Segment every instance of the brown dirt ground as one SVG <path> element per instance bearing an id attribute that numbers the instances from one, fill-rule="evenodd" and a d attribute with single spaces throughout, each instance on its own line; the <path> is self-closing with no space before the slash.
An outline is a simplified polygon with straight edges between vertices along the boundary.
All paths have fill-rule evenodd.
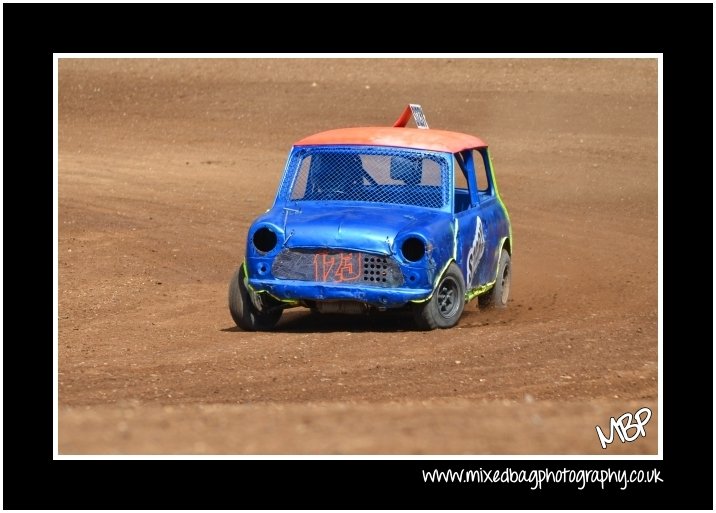
<path id="1" fill-rule="evenodd" d="M 657 66 L 656 60 L 535 60 L 377 59 L 285 60 L 61 59 L 59 71 L 59 454 L 616 454 L 655 454 L 657 450 Z M 306 135 L 334 127 L 391 124 L 408 101 L 422 104 L 431 127 L 474 133 L 491 143 L 498 179 L 514 228 L 513 285 L 509 309 L 483 313 L 470 302 L 458 327 L 448 331 L 414 332 L 410 320 L 389 314 L 367 321 L 357 317 L 313 317 L 303 308 L 286 312 L 275 333 L 246 333 L 234 327 L 226 303 L 228 280 L 243 258 L 246 231 L 252 219 L 270 206 L 290 144 Z M 601 450 L 594 427 L 646 405 L 655 412 L 642 439 Z"/>

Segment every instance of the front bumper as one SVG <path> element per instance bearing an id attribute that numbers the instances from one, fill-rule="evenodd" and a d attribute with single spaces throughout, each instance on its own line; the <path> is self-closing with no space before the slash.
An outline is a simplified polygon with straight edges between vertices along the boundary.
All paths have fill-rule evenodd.
<path id="1" fill-rule="evenodd" d="M 295 280 L 250 278 L 248 283 L 255 292 L 267 292 L 279 300 L 314 301 L 331 301 L 335 300 L 348 301 L 355 301 L 378 307 L 389 308 L 398 308 L 412 301 L 421 301 L 429 298 L 433 289 L 396 287 L 390 288 L 350 285 L 335 283 L 319 283 Z"/>

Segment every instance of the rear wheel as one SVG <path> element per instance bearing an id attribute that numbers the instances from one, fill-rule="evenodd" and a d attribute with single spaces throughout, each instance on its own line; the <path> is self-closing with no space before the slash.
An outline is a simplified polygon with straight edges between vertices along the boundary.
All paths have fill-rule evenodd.
<path id="1" fill-rule="evenodd" d="M 278 309 L 267 311 L 259 311 L 252 302 L 249 293 L 245 284 L 245 277 L 244 266 L 241 266 L 234 274 L 230 282 L 228 299 L 230 312 L 233 319 L 240 328 L 246 331 L 256 331 L 269 330 L 273 328 L 279 320 L 282 314 L 282 310 Z"/>
<path id="2" fill-rule="evenodd" d="M 509 253 L 503 249 L 501 253 L 498 265 L 497 279 L 494 286 L 486 293 L 478 297 L 478 301 L 480 308 L 503 308 L 507 306 L 509 296 L 511 279 L 511 259 Z"/>
<path id="3" fill-rule="evenodd" d="M 419 329 L 430 330 L 438 328 L 451 328 L 457 324 L 463 312 L 465 303 L 465 286 L 463 277 L 457 265 L 453 262 L 449 266 L 440 281 L 430 300 L 414 305 L 414 317 Z"/>

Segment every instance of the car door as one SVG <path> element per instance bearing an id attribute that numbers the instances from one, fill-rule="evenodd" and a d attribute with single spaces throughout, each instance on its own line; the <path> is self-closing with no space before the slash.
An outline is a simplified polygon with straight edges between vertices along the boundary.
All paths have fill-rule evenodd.
<path id="1" fill-rule="evenodd" d="M 457 237 L 456 260 L 465 277 L 466 291 L 471 291 L 490 284 L 495 280 L 502 240 L 509 235 L 509 227 L 504 208 L 499 199 L 494 182 L 487 147 L 465 151 L 455 154 L 454 164 L 455 170 L 455 188 L 454 211 L 458 228 Z"/>
<path id="2" fill-rule="evenodd" d="M 456 251 L 456 259 L 465 279 L 466 291 L 478 288 L 485 283 L 489 273 L 486 267 L 485 259 L 486 241 L 490 239 L 489 224 L 486 220 L 486 214 L 489 214 L 489 208 L 485 210 L 480 199 L 478 183 L 475 172 L 474 155 L 472 149 L 455 154 L 454 165 L 455 171 L 454 212 L 457 224 Z"/>
<path id="3" fill-rule="evenodd" d="M 493 282 L 496 276 L 496 268 L 499 261 L 502 239 L 507 236 L 508 229 L 503 207 L 498 197 L 491 170 L 487 147 L 472 150 L 472 164 L 475 172 L 479 214 L 483 224 L 485 236 L 484 249 L 479 270 L 479 282 L 481 286 Z"/>

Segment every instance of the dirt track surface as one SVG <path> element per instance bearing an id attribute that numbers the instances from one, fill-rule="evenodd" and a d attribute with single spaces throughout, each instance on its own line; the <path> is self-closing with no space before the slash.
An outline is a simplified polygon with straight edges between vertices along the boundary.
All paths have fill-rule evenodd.
<path id="1" fill-rule="evenodd" d="M 656 60 L 61 60 L 59 70 L 59 454 L 655 454 L 657 450 L 657 73 Z M 514 233 L 513 278 L 510 306 L 504 311 L 480 311 L 475 301 L 468 305 L 458 327 L 448 331 L 414 332 L 410 319 L 390 314 L 376 318 L 313 316 L 305 309 L 288 310 L 274 333 L 247 333 L 236 329 L 226 306 L 228 280 L 243 258 L 246 231 L 253 218 L 270 206 L 289 148 L 295 140 L 318 131 L 346 126 L 390 125 L 408 102 L 422 103 L 430 126 L 479 135 L 491 145 L 499 185 L 512 219 Z M 609 419 L 645 406 L 655 412 L 643 437 L 631 443 L 615 442 L 604 452 L 594 427 L 608 428 Z"/>

